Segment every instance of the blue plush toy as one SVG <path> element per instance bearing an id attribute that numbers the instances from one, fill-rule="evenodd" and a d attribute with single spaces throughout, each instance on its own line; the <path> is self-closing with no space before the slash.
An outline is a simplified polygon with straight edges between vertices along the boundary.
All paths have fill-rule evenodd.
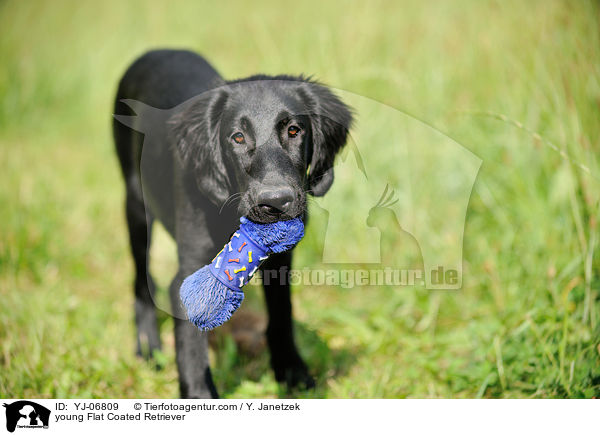
<path id="1" fill-rule="evenodd" d="M 209 330 L 221 325 L 228 320 L 244 299 L 244 294 L 241 288 L 248 283 L 260 265 L 270 254 L 284 252 L 294 247 L 304 235 L 304 225 L 300 218 L 261 225 L 241 216 L 239 229 L 234 233 L 230 240 L 216 256 L 210 264 L 200 269 L 185 279 L 180 289 L 180 296 L 190 321 L 202 330 Z"/>

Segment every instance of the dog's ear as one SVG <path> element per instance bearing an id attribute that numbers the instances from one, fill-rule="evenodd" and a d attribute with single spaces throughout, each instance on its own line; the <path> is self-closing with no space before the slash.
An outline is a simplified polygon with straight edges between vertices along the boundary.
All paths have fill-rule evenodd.
<path id="1" fill-rule="evenodd" d="M 308 185 L 309 192 L 314 196 L 323 196 L 330 188 L 334 180 L 333 167 L 335 156 L 346 143 L 348 132 L 353 120 L 351 109 L 345 104 L 326 87 L 314 82 L 303 82 L 299 91 L 305 103 L 311 123 L 312 135 L 312 150 L 309 150 L 308 160 L 309 164 Z"/>
<path id="2" fill-rule="evenodd" d="M 199 189 L 215 204 L 219 206 L 228 198 L 231 188 L 222 150 L 220 144 L 220 126 L 222 113 L 228 98 L 228 91 L 224 88 L 215 88 L 189 100 L 176 109 L 175 113 L 168 121 L 169 126 L 170 142 L 176 147 L 176 154 L 188 178 L 193 178 Z"/>

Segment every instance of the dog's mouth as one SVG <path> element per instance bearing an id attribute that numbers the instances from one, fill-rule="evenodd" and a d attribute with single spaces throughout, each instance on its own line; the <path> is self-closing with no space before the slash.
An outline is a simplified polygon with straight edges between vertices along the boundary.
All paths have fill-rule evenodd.
<path id="1" fill-rule="evenodd" d="M 270 206 L 262 204 L 257 204 L 249 209 L 245 215 L 253 222 L 266 224 L 267 223 L 273 223 L 278 221 L 289 220 L 293 219 L 302 215 L 305 210 L 286 211 L 285 212 Z"/>
<path id="2" fill-rule="evenodd" d="M 241 196 L 238 206 L 238 212 L 254 222 L 265 224 L 289 220 L 306 215 L 306 197 L 300 189 L 292 189 L 285 195 L 272 195 L 270 190 L 258 190 L 248 189 L 245 194 Z"/>

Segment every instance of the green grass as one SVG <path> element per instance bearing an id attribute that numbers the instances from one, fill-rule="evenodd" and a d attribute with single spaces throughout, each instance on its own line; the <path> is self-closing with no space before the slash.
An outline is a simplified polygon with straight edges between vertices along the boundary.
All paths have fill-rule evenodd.
<path id="1" fill-rule="evenodd" d="M 122 208 L 124 192 L 110 136 L 111 102 L 119 76 L 135 56 L 152 47 L 187 47 L 204 53 L 226 78 L 258 73 L 309 73 L 331 85 L 411 113 L 457 140 L 483 160 L 468 208 L 464 240 L 464 287 L 457 291 L 427 291 L 422 289 L 305 287 L 293 289 L 298 336 L 302 352 L 319 382 L 315 392 L 293 394 L 309 397 L 600 397 L 600 260 L 598 241 L 600 126 L 600 10 L 593 1 L 464 1 L 448 3 L 374 1 L 366 3 L 302 2 L 288 8 L 279 2 L 241 2 L 226 7 L 217 3 L 75 2 L 0 2 L 0 181 L 0 397 L 177 397 L 171 318 L 161 315 L 161 332 L 165 346 L 161 372 L 134 357 L 132 269 Z M 212 355 L 216 385 L 225 397 L 287 396 L 268 369 L 268 355 L 252 359 L 238 353 L 230 338 Z M 175 267 L 173 243 L 160 231 L 153 247 L 153 267 L 162 300 Z M 299 267 L 316 265 L 310 248 L 319 242 L 310 227 L 296 262 Z M 245 304 L 258 312 L 263 311 L 260 291 L 250 290 Z M 539 135 L 482 112 L 500 113 Z M 385 143 L 371 143 L 372 152 L 385 153 Z M 590 175 L 571 162 L 587 165 Z M 548 142 L 570 157 L 565 160 Z"/>

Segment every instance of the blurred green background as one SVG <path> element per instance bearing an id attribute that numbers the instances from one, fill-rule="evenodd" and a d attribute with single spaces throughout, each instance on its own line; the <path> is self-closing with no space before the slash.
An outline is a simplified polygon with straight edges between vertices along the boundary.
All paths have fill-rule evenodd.
<path id="1" fill-rule="evenodd" d="M 457 140 L 483 160 L 468 208 L 464 240 L 463 289 L 437 292 L 416 289 L 307 287 L 294 289 L 296 330 L 301 351 L 319 383 L 315 391 L 289 393 L 274 381 L 266 351 L 253 358 L 238 350 L 231 336 L 222 336 L 211 356 L 216 384 L 224 397 L 580 397 L 600 396 L 600 327 L 598 234 L 600 125 L 600 13 L 597 1 L 468 1 L 449 2 L 240 2 L 0 1 L 0 393 L 2 397 L 177 397 L 171 318 L 160 316 L 164 352 L 156 356 L 162 371 L 134 356 L 132 269 L 123 211 L 124 192 L 109 130 L 116 82 L 131 61 L 150 47 L 184 47 L 202 52 L 227 79 L 258 73 L 308 73 L 334 87 L 365 96 L 415 115 Z M 152 266 L 162 301 L 175 268 L 174 246 L 163 231 L 156 231 Z M 304 250 L 298 250 L 297 267 L 314 265 L 310 247 L 316 237 L 309 227 Z M 262 293 L 250 290 L 245 306 L 262 314 Z M 373 152 L 385 152 L 384 144 L 372 143 Z M 589 173 L 572 163 L 585 164 Z"/>

